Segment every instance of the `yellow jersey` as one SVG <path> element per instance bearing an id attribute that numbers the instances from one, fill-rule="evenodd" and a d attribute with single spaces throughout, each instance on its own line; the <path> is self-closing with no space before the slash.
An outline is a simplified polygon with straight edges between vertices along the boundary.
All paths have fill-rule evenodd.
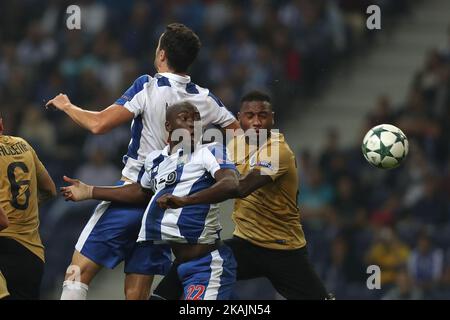
<path id="1" fill-rule="evenodd" d="M 8 292 L 6 279 L 4 277 L 1 271 L 0 272 L 0 299 L 5 298 L 7 296 L 9 296 L 9 292 Z"/>
<path id="2" fill-rule="evenodd" d="M 400 243 L 390 246 L 386 246 L 380 243 L 378 243 L 371 248 L 369 252 L 369 262 L 373 264 L 378 265 L 382 271 L 381 274 L 381 285 L 387 285 L 394 284 L 396 280 L 398 274 L 398 270 L 402 267 L 406 266 L 410 255 L 410 251 L 407 246 Z"/>
<path id="3" fill-rule="evenodd" d="M 9 221 L 9 227 L 0 232 L 0 236 L 10 238 L 15 240 L 24 246 L 44 261 L 44 248 L 39 233 L 38 194 L 37 177 L 42 174 L 46 173 L 46 170 L 33 149 L 23 138 L 0 135 L 0 204 L 7 216 Z"/>
<path id="4" fill-rule="evenodd" d="M 286 142 L 283 135 L 272 131 L 270 138 L 258 149 L 246 143 L 245 135 L 238 136 L 230 141 L 227 148 L 231 159 L 235 164 L 242 177 L 253 169 L 260 170 L 261 174 L 268 174 L 273 181 L 263 186 L 244 198 L 235 200 L 234 209 L 232 217 L 235 224 L 234 235 L 247 240 L 259 246 L 274 249 L 298 249 L 307 245 L 300 221 L 300 213 L 297 205 L 298 183 L 298 174 L 295 156 Z"/>

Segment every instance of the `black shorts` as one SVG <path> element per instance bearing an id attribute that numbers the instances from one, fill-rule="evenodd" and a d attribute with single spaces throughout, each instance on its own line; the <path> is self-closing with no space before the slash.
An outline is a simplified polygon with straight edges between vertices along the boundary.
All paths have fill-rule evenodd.
<path id="1" fill-rule="evenodd" d="M 37 256 L 18 242 L 10 238 L 4 237 L 0 237 L 0 269 L 5 277 L 10 295 L 7 299 L 20 300 L 35 300 L 39 299 L 40 287 L 44 269 L 44 262 Z"/>
<path id="2" fill-rule="evenodd" d="M 311 299 L 322 300 L 328 297 L 327 291 L 309 261 L 306 248 L 287 250 L 269 249 L 255 245 L 248 241 L 235 236 L 234 237 L 224 241 L 232 250 L 238 265 L 237 270 L 237 280 L 244 280 L 262 277 L 267 278 L 278 292 L 285 298 L 289 300 L 296 300 Z"/>
<path id="3" fill-rule="evenodd" d="M 232 250 L 237 262 L 237 280 L 244 280 L 264 277 L 268 279 L 279 293 L 285 298 L 289 300 L 304 300 L 308 299 L 323 300 L 329 297 L 325 288 L 309 261 L 306 248 L 291 250 L 281 250 L 269 249 L 254 245 L 248 241 L 237 237 L 224 241 Z M 178 280 L 175 265 L 157 287 L 154 293 L 155 295 L 168 300 L 176 300 L 180 298 L 182 293 L 181 285 Z"/>

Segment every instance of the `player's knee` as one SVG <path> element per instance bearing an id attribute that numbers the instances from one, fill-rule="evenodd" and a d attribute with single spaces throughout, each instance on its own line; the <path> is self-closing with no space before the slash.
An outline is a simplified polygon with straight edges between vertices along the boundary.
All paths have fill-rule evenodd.
<path id="1" fill-rule="evenodd" d="M 73 255 L 71 263 L 67 269 L 66 272 L 65 280 L 69 280 L 89 284 L 101 268 L 101 266 L 92 261 L 77 251 Z"/>
<path id="2" fill-rule="evenodd" d="M 85 263 L 83 264 L 79 264 L 71 263 L 73 264 L 69 265 L 66 271 L 65 280 L 67 280 L 79 282 L 89 285 L 92 280 L 95 276 L 98 271 L 98 269 L 95 264 L 91 265 Z"/>
<path id="3" fill-rule="evenodd" d="M 150 291 L 145 288 L 139 287 L 126 287 L 125 290 L 125 296 L 127 300 L 148 300 L 150 295 Z"/>

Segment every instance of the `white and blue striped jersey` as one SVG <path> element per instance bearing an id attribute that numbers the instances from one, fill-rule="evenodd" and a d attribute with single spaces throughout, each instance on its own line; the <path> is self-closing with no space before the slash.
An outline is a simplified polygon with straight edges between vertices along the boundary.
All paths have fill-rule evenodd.
<path id="1" fill-rule="evenodd" d="M 148 155 L 145 162 L 145 172 L 140 183 L 145 188 L 153 190 L 154 194 L 144 214 L 138 241 L 175 242 L 195 244 L 196 243 L 213 243 L 218 239 L 221 228 L 218 215 L 219 211 L 219 204 L 198 204 L 176 209 L 163 209 L 158 206 L 157 199 L 168 192 L 177 196 L 187 196 L 208 188 L 215 183 L 214 176 L 217 170 L 227 168 L 236 170 L 235 166 L 227 157 L 226 149 L 223 144 L 214 143 L 199 145 L 193 153 L 184 154 L 182 148 L 170 155 L 168 154 L 169 146 L 160 151 L 155 151 Z"/>
<path id="2" fill-rule="evenodd" d="M 209 90 L 192 83 L 189 76 L 182 76 L 170 73 L 157 73 L 154 77 L 143 75 L 136 79 L 133 84 L 114 104 L 122 105 L 135 115 L 131 127 L 132 136 L 129 144 L 127 154 L 123 157 L 124 167 L 122 175 L 131 180 L 139 182 L 144 172 L 143 166 L 146 157 L 150 152 L 163 149 L 167 142 L 168 134 L 165 128 L 166 107 L 180 101 L 188 101 L 198 108 L 204 128 L 212 123 L 224 128 L 236 120 L 219 99 L 212 94 Z"/>

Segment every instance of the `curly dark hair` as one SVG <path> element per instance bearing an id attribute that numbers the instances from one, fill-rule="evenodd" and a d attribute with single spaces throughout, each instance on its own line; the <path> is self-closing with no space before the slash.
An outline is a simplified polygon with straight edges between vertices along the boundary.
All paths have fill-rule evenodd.
<path id="1" fill-rule="evenodd" d="M 199 38 L 191 29 L 180 23 L 174 23 L 167 25 L 166 30 L 163 34 L 160 41 L 160 49 L 165 50 L 167 57 L 169 66 L 176 72 L 186 72 L 197 56 L 201 46 L 201 43 Z"/>

